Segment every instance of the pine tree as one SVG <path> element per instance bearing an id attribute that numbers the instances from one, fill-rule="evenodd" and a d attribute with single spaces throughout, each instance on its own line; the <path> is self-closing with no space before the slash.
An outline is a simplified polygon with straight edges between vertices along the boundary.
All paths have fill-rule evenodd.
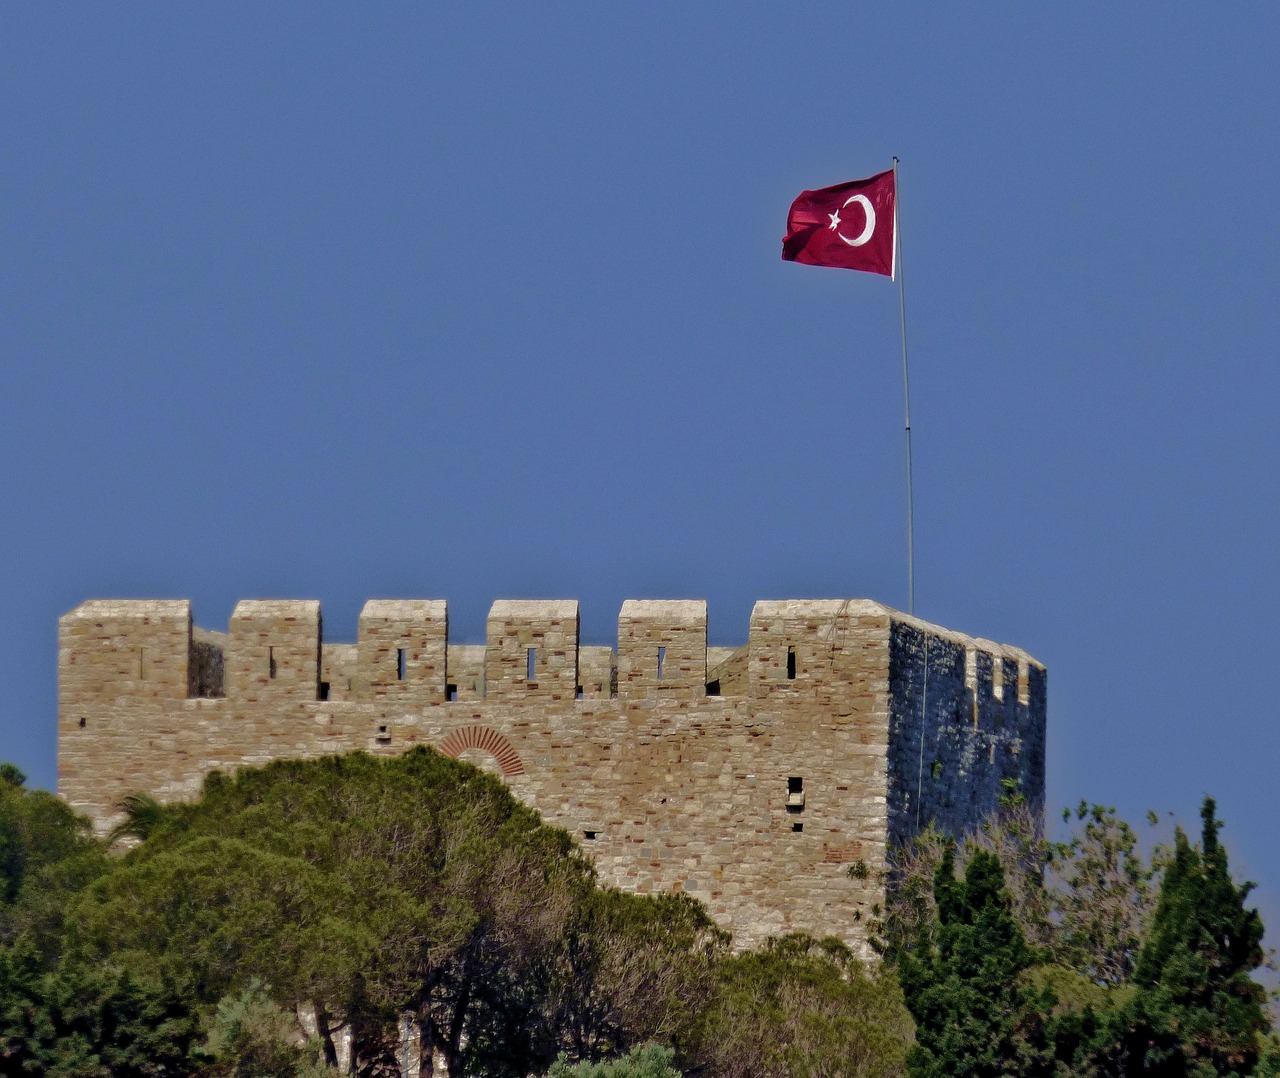
<path id="1" fill-rule="evenodd" d="M 1234 884 L 1230 876 L 1226 851 L 1219 842 L 1215 802 L 1206 797 L 1202 809 L 1203 830 L 1199 851 L 1177 830 L 1174 857 L 1165 874 L 1156 910 L 1132 980 L 1138 988 L 1132 1024 L 1131 1062 L 1139 1065 L 1139 1073 L 1199 1076 L 1250 1073 L 1257 1062 L 1262 1038 L 1269 1028 L 1263 1004 L 1265 993 L 1250 975 L 1263 963 L 1263 926 L 1257 911 L 1244 907 L 1253 883 Z"/>

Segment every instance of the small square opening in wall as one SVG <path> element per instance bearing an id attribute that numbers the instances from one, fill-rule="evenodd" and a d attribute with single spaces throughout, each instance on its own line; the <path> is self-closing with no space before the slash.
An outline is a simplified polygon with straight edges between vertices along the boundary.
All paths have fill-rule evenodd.
<path id="1" fill-rule="evenodd" d="M 450 683 L 446 685 L 446 700 L 452 702 L 458 699 L 458 685 Z"/>
<path id="2" fill-rule="evenodd" d="M 804 811 L 805 801 L 805 795 L 803 789 L 803 777 L 791 776 L 788 780 L 788 794 L 786 802 L 786 808 L 789 813 L 796 814 Z"/>
<path id="3" fill-rule="evenodd" d="M 721 687 L 719 679 L 715 679 L 706 683 L 706 695 L 710 697 L 719 697 L 721 694 Z"/>
<path id="4" fill-rule="evenodd" d="M 597 837 L 597 831 L 593 830 L 583 830 L 583 836 L 585 840 L 595 840 Z"/>
<path id="5" fill-rule="evenodd" d="M 793 823 L 791 829 L 793 833 L 799 833 L 803 832 L 803 823 L 797 822 Z"/>
<path id="6" fill-rule="evenodd" d="M 331 687 L 329 682 L 323 682 L 319 682 L 318 697 L 319 701 L 325 701 L 329 700 Z"/>
<path id="7" fill-rule="evenodd" d="M 406 679 L 407 662 L 406 659 L 406 650 L 400 647 L 397 651 L 396 667 L 397 669 L 397 680 L 402 681 Z"/>
<path id="8" fill-rule="evenodd" d="M 796 651 L 795 646 L 788 646 L 786 672 L 787 679 L 792 680 L 796 679 Z"/>
<path id="9" fill-rule="evenodd" d="M 376 738 L 379 742 L 389 742 L 391 739 L 391 733 L 390 726 L 386 724 L 383 724 L 378 726 Z"/>
<path id="10" fill-rule="evenodd" d="M 78 725 L 82 729 L 86 727 L 87 721 L 85 717 L 80 717 Z"/>

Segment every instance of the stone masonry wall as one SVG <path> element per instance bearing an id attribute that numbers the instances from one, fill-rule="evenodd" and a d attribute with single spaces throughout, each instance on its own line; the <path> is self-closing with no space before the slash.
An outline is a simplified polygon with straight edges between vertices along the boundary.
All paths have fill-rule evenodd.
<path id="1" fill-rule="evenodd" d="M 1046 689 L 1045 668 L 1021 650 L 948 632 L 900 615 L 893 621 L 890 637 L 889 841 L 897 846 L 932 822 L 952 835 L 970 832 L 996 807 L 1008 779 L 1039 812 L 1044 802 Z"/>
<path id="2" fill-rule="evenodd" d="M 374 600 L 362 612 L 357 644 L 324 645 L 318 602 L 243 602 L 236 607 L 227 637 L 195 630 L 187 602 L 89 601 L 60 620 L 59 791 L 101 829 L 111 826 L 121 796 L 142 789 L 164 799 L 194 797 L 209 770 L 358 750 L 386 756 L 423 743 L 499 773 L 517 796 L 578 838 L 605 882 L 639 893 L 685 890 L 702 900 L 741 947 L 793 929 L 840 936 L 865 955 L 865 926 L 883 895 L 875 870 L 883 866 L 887 842 L 908 832 L 917 801 L 944 824 L 966 825 L 990 807 L 1009 768 L 1043 785 L 1044 670 L 1019 652 L 929 627 L 867 600 L 757 602 L 743 649 L 713 649 L 709 672 L 705 602 L 627 602 L 619 619 L 619 649 L 579 646 L 577 603 L 500 601 L 491 609 L 486 646 L 448 644 L 444 602 Z M 192 663 L 211 670 L 218 642 L 224 645 L 225 696 L 195 694 Z M 942 771 L 915 790 L 919 730 L 926 730 L 926 772 L 940 758 Z M 923 689 L 922 641 L 930 639 L 928 698 L 924 726 L 912 718 Z M 997 708 L 990 675 L 992 655 L 1002 658 L 1005 700 Z M 965 655 L 972 651 L 976 692 L 966 698 Z M 849 868 L 861 861 L 871 870 L 865 879 L 851 878 Z M 723 673 L 713 696 L 707 678 Z"/>

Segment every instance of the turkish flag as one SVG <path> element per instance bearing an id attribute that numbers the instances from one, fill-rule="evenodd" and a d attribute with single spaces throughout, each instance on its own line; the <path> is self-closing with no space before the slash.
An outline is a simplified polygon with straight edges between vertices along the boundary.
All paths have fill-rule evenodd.
<path id="1" fill-rule="evenodd" d="M 895 173 L 889 170 L 866 179 L 853 181 L 817 190 L 804 190 L 792 204 L 788 215 L 787 232 L 783 239 L 783 259 L 813 265 L 866 271 L 894 277 L 895 273 L 896 203 Z"/>

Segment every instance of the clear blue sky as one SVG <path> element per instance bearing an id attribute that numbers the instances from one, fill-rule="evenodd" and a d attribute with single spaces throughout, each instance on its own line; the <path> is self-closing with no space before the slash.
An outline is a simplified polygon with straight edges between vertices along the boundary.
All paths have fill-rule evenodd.
<path id="1" fill-rule="evenodd" d="M 43 786 L 55 782 L 56 618 L 89 596 L 190 596 L 200 625 L 222 629 L 237 597 L 320 597 L 329 639 L 353 639 L 359 606 L 370 596 L 447 597 L 456 640 L 479 641 L 494 597 L 579 597 L 588 641 L 610 642 L 625 597 L 706 597 L 714 644 L 741 643 L 755 598 L 856 596 L 906 606 L 898 294 L 887 278 L 782 263 L 779 246 L 788 205 L 799 190 L 872 174 L 899 155 L 915 432 L 918 613 L 944 625 L 1026 647 L 1050 668 L 1049 802 L 1111 802 L 1135 820 L 1151 807 L 1193 824 L 1202 794 L 1218 797 L 1236 868 L 1257 879 L 1274 934 L 1280 907 L 1280 830 L 1274 823 L 1277 722 L 1278 329 L 1279 17 L 1274 6 L 992 6 L 776 5 L 28 4 L 0 11 L 0 555 L 0 751 Z"/>

